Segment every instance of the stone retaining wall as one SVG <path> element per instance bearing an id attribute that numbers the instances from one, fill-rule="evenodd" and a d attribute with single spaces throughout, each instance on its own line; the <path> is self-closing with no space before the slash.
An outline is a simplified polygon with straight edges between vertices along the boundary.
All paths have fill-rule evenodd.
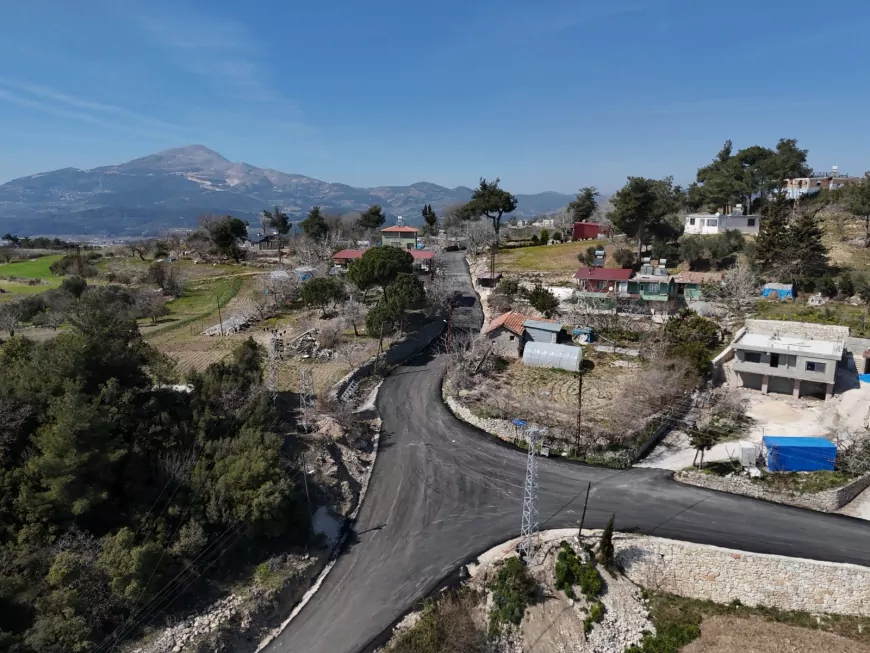
<path id="1" fill-rule="evenodd" d="M 853 500 L 856 496 L 870 485 L 870 473 L 862 476 L 842 487 L 811 494 L 785 493 L 773 491 L 742 476 L 724 477 L 690 471 L 679 471 L 674 476 L 675 480 L 692 485 L 779 503 L 825 512 L 834 512 Z"/>
<path id="2" fill-rule="evenodd" d="M 514 442 L 517 434 L 517 428 L 508 420 L 492 418 L 482 418 L 477 416 L 467 407 L 460 402 L 456 397 L 449 394 L 449 382 L 445 380 L 442 386 L 442 396 L 445 403 L 452 413 L 459 419 L 505 441 Z"/>
<path id="3" fill-rule="evenodd" d="M 772 555 L 758 554 L 645 536 L 614 534 L 614 545 L 617 560 L 632 581 L 647 588 L 686 597 L 726 604 L 736 599 L 748 606 L 766 606 L 785 610 L 863 616 L 870 616 L 870 568 L 847 564 L 822 562 Z"/>

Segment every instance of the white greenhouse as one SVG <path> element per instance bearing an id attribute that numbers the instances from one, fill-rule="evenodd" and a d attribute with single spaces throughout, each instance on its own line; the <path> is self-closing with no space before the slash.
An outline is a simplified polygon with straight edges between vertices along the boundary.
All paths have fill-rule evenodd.
<path id="1" fill-rule="evenodd" d="M 534 342 L 527 342 L 523 352 L 523 361 L 524 365 L 540 367 L 556 368 L 574 372 L 579 372 L 582 361 L 582 348 L 574 346 Z"/>

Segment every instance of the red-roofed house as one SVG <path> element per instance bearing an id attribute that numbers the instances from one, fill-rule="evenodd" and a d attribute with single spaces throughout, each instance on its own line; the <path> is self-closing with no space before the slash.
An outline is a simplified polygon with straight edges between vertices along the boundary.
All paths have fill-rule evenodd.
<path id="1" fill-rule="evenodd" d="M 574 274 L 575 282 L 581 292 L 599 293 L 610 294 L 626 294 L 628 290 L 628 282 L 633 274 L 633 270 L 629 268 L 603 268 L 581 267 Z"/>
<path id="2" fill-rule="evenodd" d="M 331 257 L 336 265 L 346 266 L 352 261 L 361 258 L 366 250 L 358 249 L 345 249 L 336 253 Z M 427 268 L 434 256 L 434 251 L 414 250 L 410 250 L 409 252 L 413 258 L 416 265 Z"/>
<path id="3" fill-rule="evenodd" d="M 382 238 L 382 245 L 386 245 L 398 247 L 405 249 L 415 249 L 417 245 L 418 230 L 412 227 L 401 225 L 395 225 L 381 230 Z"/>
<path id="4" fill-rule="evenodd" d="M 538 323 L 550 323 L 562 326 L 555 320 L 533 317 L 513 311 L 509 311 L 497 317 L 492 321 L 484 332 L 488 339 L 492 342 L 491 351 L 494 355 L 506 357 L 519 358 L 522 354 L 523 346 L 528 337 L 526 330 L 525 322 L 530 321 Z"/>

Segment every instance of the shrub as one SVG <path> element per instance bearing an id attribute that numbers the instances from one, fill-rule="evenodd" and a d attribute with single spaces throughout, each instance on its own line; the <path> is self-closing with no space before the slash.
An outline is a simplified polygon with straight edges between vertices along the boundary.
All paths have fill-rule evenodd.
<path id="1" fill-rule="evenodd" d="M 497 288 L 497 292 L 504 295 L 511 296 L 516 295 L 519 291 L 519 284 L 516 280 L 510 279 L 503 279 L 499 284 Z"/>
<path id="2" fill-rule="evenodd" d="M 100 256 L 92 254 L 83 255 L 79 252 L 74 254 L 66 255 L 51 265 L 49 269 L 52 273 L 59 276 L 76 275 L 83 278 L 96 277 L 98 272 L 91 262 Z"/>
<path id="3" fill-rule="evenodd" d="M 479 629 L 473 618 L 473 610 L 480 603 L 481 595 L 466 589 L 448 593 L 436 600 L 428 600 L 424 605 L 418 622 L 410 629 L 399 635 L 387 651 L 391 653 L 488 653 L 491 649 L 485 633 Z"/>
<path id="4" fill-rule="evenodd" d="M 839 292 L 845 296 L 850 297 L 854 295 L 855 291 L 855 287 L 853 281 L 849 275 L 844 275 L 839 279 L 838 286 Z"/>
<path id="5" fill-rule="evenodd" d="M 615 553 L 612 540 L 614 527 L 614 515 L 608 521 L 604 530 L 602 533 L 599 546 L 598 559 L 600 563 L 607 568 L 613 567 Z"/>
<path id="6" fill-rule="evenodd" d="M 541 230 L 539 237 L 539 242 L 545 246 L 549 241 L 550 235 L 549 230 L 545 228 Z"/>
<path id="7" fill-rule="evenodd" d="M 620 268 L 631 268 L 635 263 L 635 253 L 630 249 L 626 248 L 622 248 L 615 251 L 613 255 L 614 260 Z"/>
<path id="8" fill-rule="evenodd" d="M 508 624 L 519 625 L 522 621 L 526 608 L 534 601 L 537 594 L 537 588 L 534 580 L 528 573 L 520 558 L 513 557 L 508 559 L 500 569 L 496 578 L 490 586 L 493 596 L 494 606 L 490 614 L 490 634 L 494 635 L 501 631 L 502 626 Z"/>
<path id="9" fill-rule="evenodd" d="M 584 633 L 588 634 L 593 628 L 595 623 L 600 623 L 602 620 L 606 612 L 606 608 L 600 600 L 596 600 L 589 606 L 589 613 L 584 620 Z"/>
<path id="10" fill-rule="evenodd" d="M 559 306 L 559 301 L 552 292 L 540 285 L 537 286 L 525 294 L 532 307 L 544 314 L 545 317 L 550 317 L 555 313 Z"/>
<path id="11" fill-rule="evenodd" d="M 555 569 L 555 584 L 557 588 L 563 590 L 569 598 L 574 598 L 573 586 L 579 586 L 582 594 L 589 600 L 593 599 L 601 594 L 604 588 L 604 581 L 600 574 L 591 561 L 584 565 L 568 542 L 562 542 Z"/>

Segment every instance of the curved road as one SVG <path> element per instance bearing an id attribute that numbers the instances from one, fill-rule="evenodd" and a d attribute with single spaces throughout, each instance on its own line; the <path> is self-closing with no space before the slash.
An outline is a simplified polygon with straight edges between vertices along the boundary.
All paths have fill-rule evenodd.
<path id="1" fill-rule="evenodd" d="M 375 470 L 355 527 L 355 535 L 313 599 L 266 650 L 272 653 L 355 653 L 368 647 L 415 602 L 431 592 L 460 565 L 488 549 L 519 534 L 526 457 L 454 418 L 439 397 L 445 359 L 429 352 L 395 371 L 382 385 L 377 403 L 385 426 Z M 845 517 L 812 512 L 675 483 L 667 472 L 647 469 L 616 471 L 542 459 L 539 470 L 539 509 L 541 528 L 572 527 L 579 521 L 587 482 L 592 482 L 586 525 L 601 528 L 612 513 L 618 529 L 751 551 L 870 565 L 870 523 Z M 464 307 L 453 312 L 458 326 L 479 327 L 482 317 L 475 303 L 464 261 L 459 253 L 448 256 L 448 274 L 466 299 Z"/>

